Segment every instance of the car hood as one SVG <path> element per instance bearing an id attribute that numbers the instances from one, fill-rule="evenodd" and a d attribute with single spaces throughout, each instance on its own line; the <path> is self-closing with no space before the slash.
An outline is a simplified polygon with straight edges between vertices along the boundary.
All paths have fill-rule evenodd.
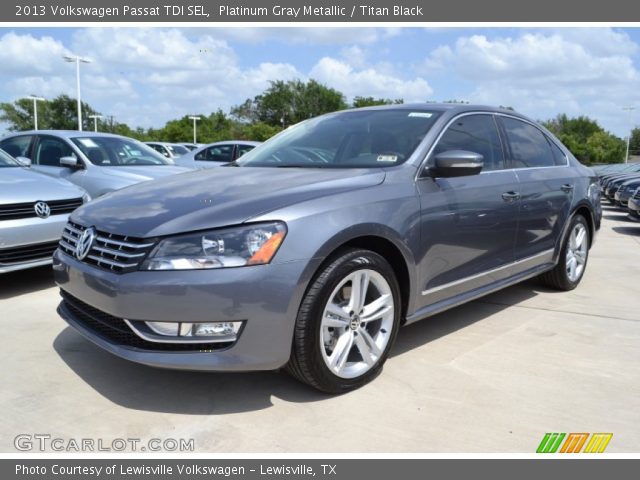
<path id="1" fill-rule="evenodd" d="M 167 165 L 161 166 L 120 166 L 116 167 L 102 166 L 98 167 L 100 172 L 107 176 L 116 177 L 125 180 L 129 180 L 133 183 L 145 181 L 191 171 L 192 169 L 179 166 Z"/>
<path id="2" fill-rule="evenodd" d="M 200 170 L 130 187 L 104 196 L 77 210 L 71 218 L 85 225 L 92 225 L 101 230 L 119 234 L 140 237 L 152 237 L 220 227 L 242 223 L 252 218 L 292 204 L 324 196 L 373 186 L 382 183 L 385 177 L 385 171 L 368 169 L 334 169 L 226 167 L 207 170 Z"/>
<path id="3" fill-rule="evenodd" d="M 80 198 L 84 195 L 85 191 L 65 180 L 51 177 L 47 175 L 26 168 L 18 167 L 3 168 L 0 168 L 0 204 L 26 203 L 33 202 L 40 200 L 44 201 L 48 201 Z"/>

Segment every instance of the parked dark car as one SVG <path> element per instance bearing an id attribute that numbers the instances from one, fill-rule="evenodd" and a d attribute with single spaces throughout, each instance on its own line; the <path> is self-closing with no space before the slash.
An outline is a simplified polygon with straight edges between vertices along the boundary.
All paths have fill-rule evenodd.
<path id="1" fill-rule="evenodd" d="M 628 206 L 628 210 L 630 218 L 636 220 L 640 220 L 640 187 L 635 192 L 633 196 L 629 199 Z"/>
<path id="2" fill-rule="evenodd" d="M 640 179 L 640 174 L 630 174 L 610 179 L 607 183 L 604 192 L 604 194 L 611 204 L 616 205 L 616 201 L 615 196 L 619 189 L 624 183 L 638 179 Z"/>
<path id="3" fill-rule="evenodd" d="M 54 260 L 55 277 L 64 297 L 58 311 L 64 319 L 88 338 L 113 354 L 148 365 L 191 370 L 243 371 L 285 368 L 295 377 L 324 392 L 350 391 L 374 378 L 387 358 L 399 327 L 535 276 L 561 291 L 576 288 L 584 275 L 590 247 L 601 221 L 600 195 L 595 172 L 579 163 L 551 133 L 522 115 L 506 110 L 467 105 L 416 104 L 347 110 L 314 118 L 283 131 L 227 167 L 193 172 L 132 187 L 86 205 L 72 215 Z"/>
<path id="4" fill-rule="evenodd" d="M 629 199 L 632 197 L 640 185 L 640 177 L 622 182 L 615 193 L 614 198 L 616 205 L 625 209 L 627 208 Z"/>

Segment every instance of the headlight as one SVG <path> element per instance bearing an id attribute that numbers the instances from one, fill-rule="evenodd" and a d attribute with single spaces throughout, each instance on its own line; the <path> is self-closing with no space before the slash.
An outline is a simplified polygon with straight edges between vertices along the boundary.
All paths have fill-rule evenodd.
<path id="1" fill-rule="evenodd" d="M 141 266 L 141 270 L 183 270 L 224 268 L 266 264 L 271 261 L 281 244 L 286 234 L 286 227 L 284 223 L 277 222 L 262 224 L 256 224 L 233 228 L 216 230 L 168 238 L 160 241 Z"/>
<path id="2" fill-rule="evenodd" d="M 88 203 L 90 200 L 91 202 L 91 196 L 87 193 L 85 192 L 83 196 L 82 195 L 82 200 L 83 204 Z"/>

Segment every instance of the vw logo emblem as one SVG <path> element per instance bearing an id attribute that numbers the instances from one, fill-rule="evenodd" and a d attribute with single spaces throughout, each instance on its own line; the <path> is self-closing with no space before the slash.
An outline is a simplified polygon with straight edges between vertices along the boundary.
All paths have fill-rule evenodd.
<path id="1" fill-rule="evenodd" d="M 89 253 L 93 244 L 94 240 L 96 236 L 96 231 L 94 227 L 86 228 L 78 238 L 75 248 L 75 255 L 78 260 L 83 260 Z"/>
<path id="2" fill-rule="evenodd" d="M 51 212 L 50 208 L 48 204 L 42 201 L 37 201 L 34 206 L 34 210 L 37 216 L 43 219 L 45 219 L 49 217 Z"/>

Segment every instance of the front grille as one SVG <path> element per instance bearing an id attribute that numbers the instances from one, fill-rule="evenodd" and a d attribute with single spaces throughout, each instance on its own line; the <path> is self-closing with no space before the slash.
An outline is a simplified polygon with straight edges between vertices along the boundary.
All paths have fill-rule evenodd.
<path id="1" fill-rule="evenodd" d="M 74 320 L 104 340 L 120 346 L 148 351 L 165 351 L 170 352 L 174 351 L 205 352 L 218 351 L 229 347 L 233 342 L 210 344 L 162 343 L 150 342 L 139 337 L 130 329 L 123 319 L 110 315 L 85 303 L 61 289 L 64 307 L 73 315 Z"/>
<path id="2" fill-rule="evenodd" d="M 47 259 L 52 257 L 53 253 L 58 246 L 58 241 L 50 242 L 8 248 L 0 248 L 0 264 L 4 265 L 21 263 Z"/>
<path id="3" fill-rule="evenodd" d="M 10 220 L 26 218 L 37 217 L 35 210 L 35 202 L 30 202 L 26 203 L 20 203 L 16 204 L 0 205 L 0 220 Z M 72 212 L 83 204 L 82 198 L 75 199 L 69 199 L 43 202 L 49 206 L 51 216 L 55 215 L 68 214 Z"/>
<path id="4" fill-rule="evenodd" d="M 82 261 L 96 266 L 103 269 L 119 273 L 124 273 L 137 270 L 139 266 L 154 245 L 154 242 L 140 238 L 114 234 L 98 230 L 94 241 L 87 256 Z M 63 232 L 60 247 L 67 255 L 75 256 L 75 249 L 79 238 L 87 227 L 69 221 Z"/>

